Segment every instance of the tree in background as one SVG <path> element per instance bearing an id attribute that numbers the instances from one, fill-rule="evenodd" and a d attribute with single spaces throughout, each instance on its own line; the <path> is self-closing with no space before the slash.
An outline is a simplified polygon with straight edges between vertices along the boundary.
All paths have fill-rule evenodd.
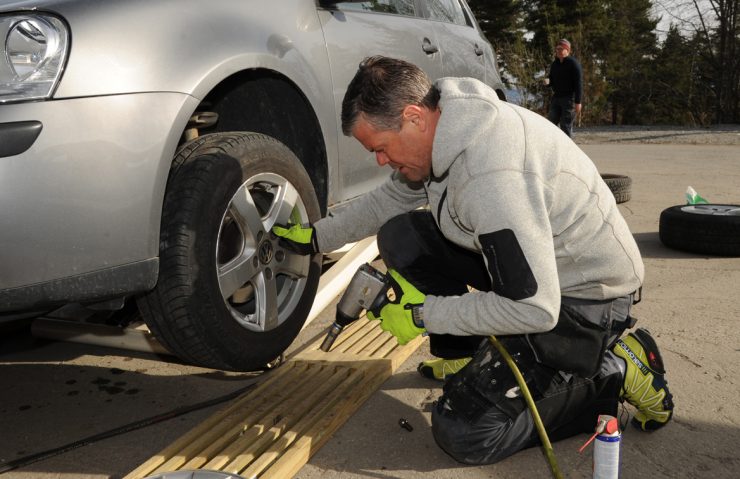
<path id="1" fill-rule="evenodd" d="M 653 68 L 657 51 L 657 41 L 654 31 L 659 20 L 651 18 L 652 5 L 649 0 L 611 0 L 606 7 L 610 25 L 602 55 L 605 66 L 605 78 L 610 90 L 608 101 L 611 111 L 611 124 L 644 124 L 651 115 L 652 106 L 651 97 L 653 90 L 650 83 L 651 72 Z"/>
<path id="2" fill-rule="evenodd" d="M 711 119 L 706 116 L 706 104 L 708 89 L 704 86 L 702 77 L 699 70 L 700 60 L 697 47 L 697 40 L 684 38 L 676 25 L 671 25 L 661 46 L 655 58 L 654 64 L 650 71 L 652 75 L 649 84 L 651 88 L 650 99 L 652 106 L 652 115 L 646 123 L 661 124 L 678 124 L 699 125 L 708 123 Z"/>
<path id="3" fill-rule="evenodd" d="M 543 112 L 547 110 L 550 93 L 538 80 L 546 73 L 554 57 L 554 45 L 559 38 L 568 38 L 573 46 L 573 54 L 582 65 L 584 76 L 584 107 L 582 118 L 585 124 L 638 124 L 661 123 L 702 124 L 710 122 L 740 122 L 740 0 L 468 0 L 483 30 L 495 48 L 504 80 L 518 102 L 529 108 Z M 657 19 L 652 14 L 653 2 L 659 2 L 674 23 L 661 43 L 656 36 Z M 687 18 L 688 7 L 692 7 L 693 15 Z"/>
<path id="4" fill-rule="evenodd" d="M 542 66 L 546 61 L 542 56 L 540 52 L 530 47 L 521 37 L 515 41 L 505 53 L 506 62 L 510 78 L 508 85 L 515 93 L 517 103 L 529 109 L 546 115 L 546 105 L 544 101 L 545 91 L 550 89 L 541 82 L 546 76 Z"/>
<path id="5" fill-rule="evenodd" d="M 659 7 L 664 10 L 684 39 L 691 44 L 694 70 L 696 91 L 692 98 L 692 112 L 697 121 L 704 123 L 740 122 L 740 23 L 740 0 L 654 0 Z"/>
<path id="6" fill-rule="evenodd" d="M 511 74 L 513 70 L 521 68 L 518 63 L 519 59 L 513 51 L 522 40 L 526 30 L 523 24 L 523 5 L 522 0 L 470 0 L 468 4 L 475 15 L 481 29 L 492 45 L 496 53 L 500 68 L 502 72 Z M 511 87 L 511 75 L 505 75 L 504 81 Z"/>
<path id="7" fill-rule="evenodd" d="M 702 47 L 700 52 L 708 68 L 705 73 L 713 92 L 715 100 L 715 119 L 716 123 L 729 122 L 736 123 L 740 121 L 740 0 L 709 0 L 701 4 L 694 2 L 699 22 L 695 26 L 696 38 L 701 40 Z M 706 3 L 710 4 L 708 8 L 703 7 Z M 711 23 L 713 17 L 715 21 Z"/>

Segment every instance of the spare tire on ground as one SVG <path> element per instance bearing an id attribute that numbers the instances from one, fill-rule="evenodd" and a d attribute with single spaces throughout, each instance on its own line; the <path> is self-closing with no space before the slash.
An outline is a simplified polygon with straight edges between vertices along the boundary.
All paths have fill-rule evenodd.
<path id="1" fill-rule="evenodd" d="M 659 222 L 659 236 L 661 241 L 665 246 L 679 250 L 695 253 L 725 256 L 740 256 L 740 205 L 706 204 L 680 205 L 670 207 L 662 211 Z"/>
<path id="2" fill-rule="evenodd" d="M 605 173 L 600 175 L 610 189 L 615 197 L 616 203 L 623 203 L 629 201 L 631 198 L 631 191 L 632 179 L 628 176 L 616 174 L 611 174 Z"/>

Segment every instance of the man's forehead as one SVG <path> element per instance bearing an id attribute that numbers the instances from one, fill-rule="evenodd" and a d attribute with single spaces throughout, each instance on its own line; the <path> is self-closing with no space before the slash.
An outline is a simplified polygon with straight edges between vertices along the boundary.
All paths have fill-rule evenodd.
<path id="1" fill-rule="evenodd" d="M 378 145 L 382 143 L 383 139 L 382 133 L 373 127 L 368 121 L 361 117 L 359 117 L 352 130 L 353 136 L 369 150 L 376 149 Z"/>
<path id="2" fill-rule="evenodd" d="M 356 137 L 362 137 L 364 138 L 375 133 L 375 131 L 369 123 L 361 117 L 357 119 L 357 120 L 352 129 L 352 134 Z"/>

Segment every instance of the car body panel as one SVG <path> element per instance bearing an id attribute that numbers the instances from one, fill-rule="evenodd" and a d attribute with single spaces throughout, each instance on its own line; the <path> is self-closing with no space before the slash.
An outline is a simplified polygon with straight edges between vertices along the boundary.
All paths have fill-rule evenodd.
<path id="1" fill-rule="evenodd" d="M 176 92 L 185 93 L 201 100 L 222 80 L 235 73 L 249 69 L 263 69 L 273 71 L 291 80 L 304 95 L 312 107 L 324 133 L 323 141 L 336 143 L 338 129 L 337 116 L 331 100 L 331 75 L 315 2 L 311 0 L 283 0 L 271 4 L 269 9 L 258 8 L 262 2 L 239 0 L 214 0 L 208 4 L 208 15 L 204 15 L 204 3 L 199 0 L 117 0 L 113 1 L 61 0 L 16 2 L 0 7 L 0 11 L 9 12 L 36 8 L 60 15 L 69 25 L 72 36 L 72 46 L 63 76 L 54 94 L 54 99 L 150 92 Z M 338 172 L 338 158 L 333 147 L 327 150 L 331 203 L 342 201 Z M 168 28 L 160 28 L 164 18 Z M 96 41 L 81 41 L 92 38 Z"/>
<path id="2" fill-rule="evenodd" d="M 438 0 L 434 2 L 424 2 L 424 10 L 429 22 L 436 34 L 441 48 L 440 52 L 444 66 L 443 75 L 451 77 L 468 76 L 486 82 L 486 71 L 483 45 L 488 43 L 481 35 L 472 21 L 467 20 L 472 17 L 457 0 Z"/>
<path id="3" fill-rule="evenodd" d="M 197 100 L 181 93 L 152 94 L 142 93 L 0 106 L 0 123 L 33 119 L 41 122 L 44 127 L 36 142 L 22 154 L 0 159 L 0 204 L 5 205 L 0 212 L 0 290 L 47 281 L 157 257 L 162 198 L 170 163 L 151 159 L 170 158 L 192 109 L 198 104 Z"/>
<path id="4" fill-rule="evenodd" d="M 0 312 L 42 306 L 45 300 L 57 303 L 66 299 L 91 301 L 136 293 L 155 284 L 162 206 L 171 162 L 183 139 L 188 120 L 215 88 L 240 75 L 263 71 L 286 80 L 302 97 L 317 120 L 325 161 L 328 208 L 340 207 L 380 183 L 388 174 L 356 141 L 343 135 L 338 120 L 345 89 L 359 62 L 367 55 L 382 54 L 404 58 L 421 66 L 433 78 L 451 74 L 480 77 L 490 84 L 501 84 L 494 67 L 484 60 L 484 69 L 455 54 L 455 50 L 481 36 L 477 27 L 467 26 L 462 38 L 442 39 L 457 32 L 424 19 L 373 12 L 346 11 L 321 7 L 317 0 L 283 0 L 267 3 L 257 0 L 67 0 L 21 0 L 0 4 L 0 13 L 43 11 L 56 15 L 70 28 L 69 56 L 57 87 L 47 101 L 19 101 L 0 105 L 0 136 L 23 125 L 41 123 L 39 135 L 8 149 L 0 163 L 0 249 Z M 421 45 L 426 41 L 441 48 L 437 53 L 424 53 Z M 420 14 L 424 9 L 422 0 L 410 0 Z M 16 298 L 3 304 L 3 296 Z"/>
<path id="5" fill-rule="evenodd" d="M 321 24 L 325 35 L 334 84 L 334 105 L 337 112 L 341 112 L 341 106 L 346 88 L 357 70 L 359 62 L 358 58 L 380 54 L 403 59 L 419 65 L 432 79 L 442 76 L 443 68 L 440 53 L 426 54 L 421 48 L 425 41 L 437 46 L 437 41 L 434 31 L 428 21 L 418 18 L 372 12 L 350 11 L 320 11 Z M 374 154 L 367 151 L 354 138 L 345 136 L 340 132 L 338 136 L 338 154 L 340 158 L 354 159 L 343 164 L 340 172 L 342 189 L 341 197 L 345 199 L 355 197 L 367 191 L 388 176 L 388 169 L 378 168 Z M 352 50 L 347 49 L 342 40 L 352 36 L 357 46 Z"/>

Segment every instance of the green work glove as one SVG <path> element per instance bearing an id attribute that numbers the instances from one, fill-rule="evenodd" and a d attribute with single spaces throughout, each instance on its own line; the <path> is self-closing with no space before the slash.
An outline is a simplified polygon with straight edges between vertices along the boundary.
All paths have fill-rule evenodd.
<path id="1" fill-rule="evenodd" d="M 393 283 L 393 288 L 396 295 L 396 302 L 387 304 L 381 308 L 378 316 L 369 311 L 368 318 L 372 320 L 381 319 L 381 329 L 390 332 L 397 340 L 400 345 L 406 344 L 417 336 L 426 332 L 421 316 L 422 306 L 424 302 L 425 296 L 397 272 L 391 269 L 389 273 Z"/>
<path id="2" fill-rule="evenodd" d="M 272 229 L 273 233 L 280 238 L 280 245 L 293 252 L 302 255 L 312 255 L 318 252 L 318 247 L 314 227 L 297 224 L 288 227 L 280 225 L 274 225 Z"/>

